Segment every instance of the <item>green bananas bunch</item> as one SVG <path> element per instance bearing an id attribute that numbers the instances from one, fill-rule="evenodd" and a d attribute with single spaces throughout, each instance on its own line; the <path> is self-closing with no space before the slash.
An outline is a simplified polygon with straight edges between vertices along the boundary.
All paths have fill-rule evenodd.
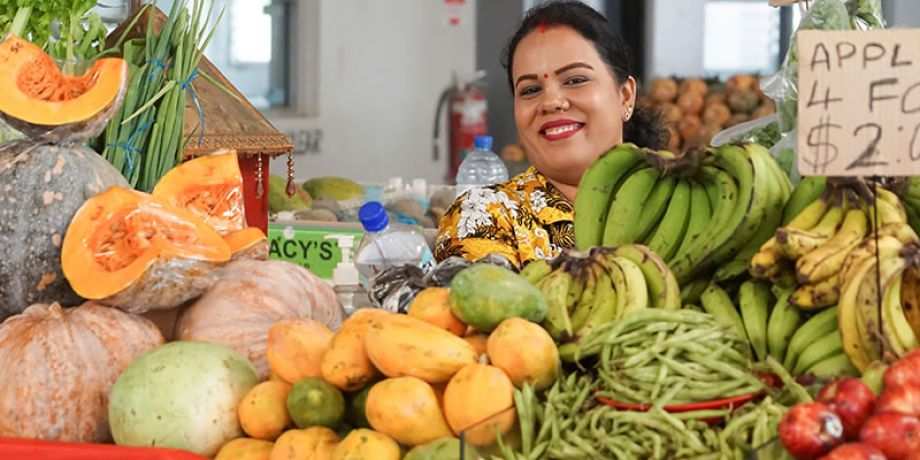
<path id="1" fill-rule="evenodd" d="M 719 322 L 735 330 L 738 336 L 747 338 L 754 351 L 754 356 L 759 360 L 766 359 L 769 350 L 768 323 L 773 297 L 770 289 L 766 283 L 754 280 L 747 280 L 740 285 L 735 302 L 730 294 L 724 289 L 714 282 L 709 283 L 700 296 L 701 309 L 714 317 Z"/>
<path id="2" fill-rule="evenodd" d="M 905 181 L 899 193 L 899 196 L 904 204 L 909 224 L 916 232 L 920 233 L 920 177 L 908 177 Z"/>
<path id="3" fill-rule="evenodd" d="M 612 248 L 593 248 L 587 252 L 567 251 L 552 261 L 542 260 L 533 261 L 523 268 L 520 274 L 540 289 L 547 301 L 548 309 L 543 326 L 557 342 L 574 342 L 599 326 L 619 318 L 631 311 L 648 308 L 677 309 L 681 307 L 680 290 L 675 277 L 661 258 L 644 245 L 628 244 Z"/>
<path id="4" fill-rule="evenodd" d="M 862 371 L 874 361 L 901 357 L 913 349 L 920 347 L 920 312 L 916 312 L 920 294 L 920 243 L 915 237 L 908 241 L 885 233 L 877 239 L 869 239 L 857 250 L 848 255 L 839 275 L 842 283 L 839 306 L 839 328 L 845 352 L 856 367 Z"/>
<path id="5" fill-rule="evenodd" d="M 575 202 L 575 230 L 576 248 L 583 250 L 596 246 L 615 246 L 633 243 L 644 244 L 663 258 L 682 284 L 716 268 L 716 279 L 733 278 L 746 272 L 749 260 L 782 222 L 784 206 L 792 191 L 788 178 L 766 149 L 756 144 L 728 145 L 675 157 L 671 154 L 640 149 L 633 144 L 622 144 L 599 158 L 582 177 Z"/>
<path id="6" fill-rule="evenodd" d="M 858 375 L 844 352 L 841 335 L 837 327 L 837 307 L 827 308 L 805 319 L 805 313 L 790 302 L 793 290 L 775 286 L 771 288 L 767 282 L 758 280 L 748 280 L 741 283 L 734 299 L 725 289 L 714 283 L 710 283 L 700 296 L 702 310 L 710 314 L 723 324 L 734 329 L 740 336 L 747 338 L 757 359 L 761 361 L 771 357 L 796 375 L 809 374 L 824 378 L 836 375 Z"/>
<path id="7" fill-rule="evenodd" d="M 791 303 L 805 310 L 815 310 L 837 304 L 841 294 L 841 279 L 838 275 L 847 257 L 876 232 L 891 235 L 905 241 L 916 238 L 913 230 L 909 227 L 905 208 L 895 194 L 884 188 L 877 188 L 877 197 L 867 199 L 850 187 L 824 189 L 822 184 L 816 199 L 803 206 L 800 197 L 813 198 L 816 187 L 803 183 L 809 191 L 800 194 L 798 187 L 786 207 L 800 209 L 784 226 L 777 229 L 773 238 L 769 239 L 750 260 L 750 272 L 755 278 L 768 279 L 780 284 L 796 287 L 790 298 Z M 878 209 L 872 209 L 873 203 Z"/>

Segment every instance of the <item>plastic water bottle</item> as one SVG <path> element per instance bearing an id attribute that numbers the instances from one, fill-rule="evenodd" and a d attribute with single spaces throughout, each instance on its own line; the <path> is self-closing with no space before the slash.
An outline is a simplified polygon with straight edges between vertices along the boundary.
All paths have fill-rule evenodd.
<path id="1" fill-rule="evenodd" d="M 469 152 L 459 167 L 456 179 L 457 189 L 457 197 L 472 188 L 494 185 L 508 180 L 508 171 L 503 161 L 492 150 L 492 136 L 476 136 L 474 140 L 474 150 Z"/>
<path id="2" fill-rule="evenodd" d="M 359 218 L 366 233 L 356 253 L 355 264 L 362 277 L 361 283 L 369 290 L 369 281 L 378 273 L 389 267 L 411 264 L 426 270 L 434 263 L 433 255 L 423 234 L 415 227 L 395 222 L 391 223 L 385 208 L 381 203 L 372 201 L 365 204 L 359 209 Z"/>

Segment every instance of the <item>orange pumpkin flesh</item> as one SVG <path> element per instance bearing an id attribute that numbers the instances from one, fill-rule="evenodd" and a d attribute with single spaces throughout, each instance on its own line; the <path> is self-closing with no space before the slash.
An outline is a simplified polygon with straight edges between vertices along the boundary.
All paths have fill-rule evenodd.
<path id="1" fill-rule="evenodd" d="M 234 258 L 268 259 L 268 247 L 266 235 L 257 227 L 246 227 L 242 177 L 236 151 L 223 149 L 213 153 L 184 162 L 171 170 L 159 180 L 152 193 L 154 197 L 179 208 L 188 210 L 212 226 L 225 240 L 229 246 Z"/>
<path id="2" fill-rule="evenodd" d="M 234 260 L 245 258 L 246 259 L 268 260 L 269 247 L 266 235 L 257 227 L 247 227 L 247 228 L 230 233 L 224 236 L 224 240 L 228 244 Z"/>
<path id="3" fill-rule="evenodd" d="M 243 200 L 243 182 L 236 152 L 232 150 L 220 150 L 212 154 L 196 158 L 178 165 L 161 178 L 152 192 L 153 196 L 176 207 L 186 209 L 204 220 L 223 236 L 246 227 Z"/>
<path id="4" fill-rule="evenodd" d="M 196 266 L 196 262 L 215 264 L 230 260 L 229 246 L 211 227 L 191 213 L 158 201 L 144 193 L 120 187 L 112 187 L 86 201 L 73 218 L 64 239 L 62 250 L 62 266 L 64 274 L 75 291 L 83 297 L 138 313 L 153 309 L 171 308 L 194 297 L 207 287 L 182 291 L 207 272 L 203 266 Z M 147 303 L 150 297 L 159 297 L 154 306 Z M 164 289 L 163 283 L 168 283 L 177 289 Z"/>
<path id="5" fill-rule="evenodd" d="M 5 88 L 0 93 L 0 111 L 13 118 L 36 125 L 57 126 L 75 123 L 90 119 L 111 105 L 118 97 L 127 78 L 128 70 L 125 60 L 118 58 L 99 58 L 82 76 L 67 76 L 62 74 L 52 58 L 35 45 L 14 35 L 9 35 L 0 45 L 0 87 Z"/>

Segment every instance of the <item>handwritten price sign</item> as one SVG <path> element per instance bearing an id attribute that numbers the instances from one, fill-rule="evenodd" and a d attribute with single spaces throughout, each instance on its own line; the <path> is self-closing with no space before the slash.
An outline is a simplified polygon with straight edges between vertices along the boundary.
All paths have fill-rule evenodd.
<path id="1" fill-rule="evenodd" d="M 799 171 L 804 175 L 861 176 L 885 175 L 900 176 L 920 174 L 920 29 L 867 31 L 799 31 L 798 37 L 799 79 L 797 156 Z"/>

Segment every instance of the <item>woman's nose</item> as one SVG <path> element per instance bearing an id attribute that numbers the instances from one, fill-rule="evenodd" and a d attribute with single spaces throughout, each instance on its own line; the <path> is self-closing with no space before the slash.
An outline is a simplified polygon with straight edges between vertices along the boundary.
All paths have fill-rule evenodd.
<path id="1" fill-rule="evenodd" d="M 561 91 L 553 85 L 546 85 L 542 95 L 541 109 L 544 114 L 562 111 L 567 109 L 568 103 Z"/>

